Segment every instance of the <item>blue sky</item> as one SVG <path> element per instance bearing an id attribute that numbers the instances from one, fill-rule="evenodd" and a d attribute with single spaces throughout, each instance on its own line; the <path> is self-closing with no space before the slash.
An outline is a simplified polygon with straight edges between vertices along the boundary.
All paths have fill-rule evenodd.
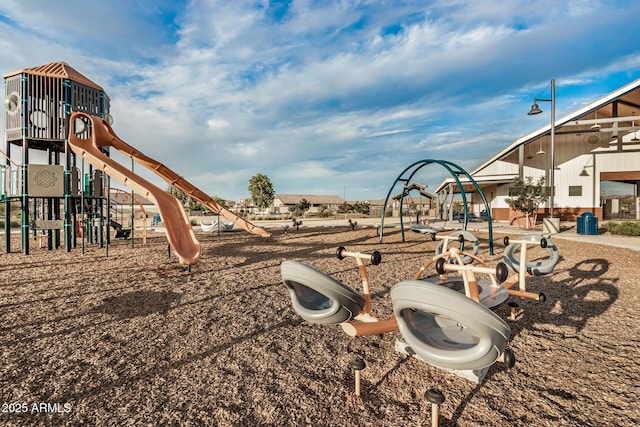
<path id="1" fill-rule="evenodd" d="M 63 60 L 104 88 L 110 97 L 115 132 L 126 142 L 170 167 L 207 193 L 235 201 L 248 196 L 248 180 L 257 173 L 267 174 L 278 193 L 335 194 L 352 200 L 383 199 L 399 173 L 415 161 L 429 158 L 453 161 L 469 171 L 519 137 L 548 123 L 550 115 L 526 116 L 534 97 L 549 97 L 549 81 L 555 77 L 558 118 L 640 77 L 640 47 L 637 35 L 638 1 L 477 0 L 463 1 L 283 1 L 63 0 L 52 2 L 37 0 L 3 0 L 0 4 L 0 61 L 2 73 Z M 421 170 L 420 180 L 434 189 L 446 175 L 435 165 Z M 153 179 L 164 189 L 164 181 Z"/>

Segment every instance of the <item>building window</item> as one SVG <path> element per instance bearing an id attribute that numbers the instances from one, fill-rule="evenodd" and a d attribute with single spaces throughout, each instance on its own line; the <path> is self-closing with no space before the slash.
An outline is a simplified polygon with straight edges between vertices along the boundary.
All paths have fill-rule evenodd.
<path id="1" fill-rule="evenodd" d="M 569 186 L 569 196 L 582 196 L 582 186 Z"/>

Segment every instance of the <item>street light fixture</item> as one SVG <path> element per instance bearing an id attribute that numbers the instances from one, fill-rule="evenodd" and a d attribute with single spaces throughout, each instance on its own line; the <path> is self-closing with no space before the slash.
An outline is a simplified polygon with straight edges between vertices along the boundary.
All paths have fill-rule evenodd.
<path id="1" fill-rule="evenodd" d="M 538 106 L 537 102 L 551 102 L 551 118 L 550 141 L 551 150 L 550 185 L 549 206 L 550 214 L 550 218 L 554 218 L 554 182 L 555 160 L 555 146 L 554 148 L 555 140 L 555 80 L 551 79 L 551 99 L 546 99 L 534 98 L 534 101 L 528 115 L 535 115 L 543 112 Z"/>

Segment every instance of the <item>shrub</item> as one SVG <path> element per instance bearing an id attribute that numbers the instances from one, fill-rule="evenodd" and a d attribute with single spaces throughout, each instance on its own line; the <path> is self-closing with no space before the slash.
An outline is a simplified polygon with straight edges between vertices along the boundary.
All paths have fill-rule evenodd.
<path id="1" fill-rule="evenodd" d="M 250 221 L 269 221 L 282 220 L 289 219 L 289 215 L 279 214 L 281 215 L 251 215 L 246 218 Z"/>
<path id="2" fill-rule="evenodd" d="M 323 205 L 318 208 L 318 216 L 320 216 L 322 218 L 328 218 L 330 215 L 331 217 L 331 212 L 326 205 Z"/>
<path id="3" fill-rule="evenodd" d="M 619 223 L 613 222 L 607 222 L 607 231 L 613 234 L 633 236 L 640 236 L 640 222 L 624 221 Z"/>

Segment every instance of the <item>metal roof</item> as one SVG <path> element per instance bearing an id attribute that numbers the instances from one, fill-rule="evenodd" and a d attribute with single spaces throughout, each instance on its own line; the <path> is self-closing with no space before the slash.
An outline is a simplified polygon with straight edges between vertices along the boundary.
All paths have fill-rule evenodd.
<path id="1" fill-rule="evenodd" d="M 66 63 L 62 61 L 57 61 L 34 67 L 27 68 L 4 74 L 2 78 L 6 79 L 13 76 L 21 74 L 28 74 L 59 78 L 68 79 L 73 81 L 98 90 L 104 92 L 103 88 L 95 83 Z"/>
<path id="2" fill-rule="evenodd" d="M 640 124 L 640 79 L 637 79 L 598 99 L 580 108 L 565 116 L 555 120 L 555 130 L 556 138 L 561 134 L 573 134 L 585 136 L 590 135 L 615 135 L 618 131 L 622 133 L 631 128 L 638 128 L 635 123 Z M 505 159 L 510 156 L 517 156 L 518 148 L 537 141 L 550 135 L 551 123 L 519 138 L 484 162 L 469 174 L 479 183 L 483 181 L 496 183 L 495 177 L 489 177 L 485 181 L 480 173 L 494 162 Z M 453 179 L 447 178 L 436 188 L 436 193 L 440 192 Z M 464 177 L 460 176 L 461 182 L 469 181 Z M 599 125 L 599 129 L 594 129 L 593 125 Z"/>
<path id="3" fill-rule="evenodd" d="M 333 195 L 322 195 L 288 194 L 276 194 L 275 198 L 279 199 L 284 205 L 294 205 L 300 203 L 301 199 L 305 199 L 313 205 L 337 205 L 346 203 L 345 199 L 341 197 Z"/>
<path id="4" fill-rule="evenodd" d="M 635 116 L 635 120 L 640 120 L 640 116 L 635 115 L 640 112 L 640 78 L 585 106 L 555 121 L 556 134 L 564 126 L 580 126 L 588 128 L 576 130 L 586 132 L 589 127 L 597 123 L 602 126 L 617 123 L 612 120 L 618 117 L 626 117 L 630 123 Z M 469 174 L 473 176 L 495 161 L 509 154 L 519 147 L 533 141 L 550 133 L 551 123 L 530 133 L 518 139 L 475 169 Z M 600 127 L 600 132 L 611 130 Z"/>

